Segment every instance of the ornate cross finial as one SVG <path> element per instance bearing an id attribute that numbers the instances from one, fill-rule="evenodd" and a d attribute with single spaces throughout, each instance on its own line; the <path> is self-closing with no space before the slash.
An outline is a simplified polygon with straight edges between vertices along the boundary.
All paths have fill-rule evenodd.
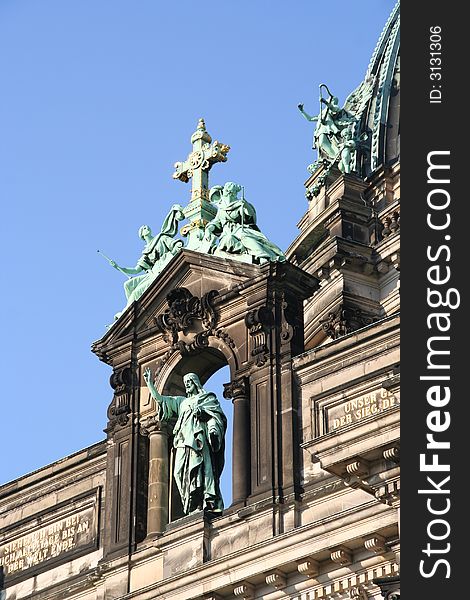
<path id="1" fill-rule="evenodd" d="M 216 209 L 209 201 L 209 171 L 214 163 L 227 161 L 227 154 L 230 149 L 229 145 L 221 144 L 217 140 L 212 143 L 212 139 L 206 129 L 204 119 L 200 118 L 196 130 L 192 135 L 191 140 L 193 149 L 184 162 L 176 162 L 173 177 L 187 183 L 192 178 L 192 188 L 190 202 L 183 212 L 190 222 L 181 231 L 183 235 L 189 235 L 187 248 L 191 249 L 195 246 L 206 223 L 216 215 Z"/>

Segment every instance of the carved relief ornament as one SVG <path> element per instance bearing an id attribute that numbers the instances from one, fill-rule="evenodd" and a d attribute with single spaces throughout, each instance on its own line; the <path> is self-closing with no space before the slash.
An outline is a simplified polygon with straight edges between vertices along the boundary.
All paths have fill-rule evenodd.
<path id="1" fill-rule="evenodd" d="M 216 327 L 218 318 L 213 302 L 218 293 L 216 290 L 211 290 L 200 299 L 192 295 L 188 289 L 182 287 L 173 289 L 167 296 L 168 307 L 163 314 L 156 316 L 157 326 L 164 335 L 164 340 L 171 344 L 173 351 L 178 350 L 183 355 L 194 353 L 208 346 L 208 338 L 212 335 L 216 335 Z"/>
<path id="2" fill-rule="evenodd" d="M 367 315 L 359 308 L 349 308 L 341 305 L 334 311 L 330 312 L 326 318 L 320 320 L 323 329 L 328 336 L 334 340 L 346 335 L 356 330 L 371 324 L 374 320 L 373 318 Z"/>
<path id="3" fill-rule="evenodd" d="M 262 306 L 246 313 L 245 318 L 245 324 L 248 329 L 253 341 L 251 353 L 255 360 L 257 366 L 263 366 L 266 362 L 269 356 L 268 337 L 269 331 L 274 325 L 274 316 L 272 310 L 266 306 Z"/>
<path id="4" fill-rule="evenodd" d="M 127 425 L 129 418 L 128 416 L 131 411 L 130 401 L 132 390 L 132 370 L 128 366 L 114 371 L 110 378 L 110 384 L 114 391 L 114 395 L 107 412 L 108 420 L 107 428 L 104 430 L 107 434 L 113 432 L 117 425 L 122 426 Z"/>

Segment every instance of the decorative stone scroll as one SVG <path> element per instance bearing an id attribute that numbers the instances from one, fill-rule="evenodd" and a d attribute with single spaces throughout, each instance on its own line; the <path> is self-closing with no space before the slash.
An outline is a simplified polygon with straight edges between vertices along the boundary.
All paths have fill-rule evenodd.
<path id="1" fill-rule="evenodd" d="M 316 577 L 319 573 L 319 562 L 312 558 L 308 558 L 303 561 L 298 563 L 297 568 L 299 573 L 306 576 L 310 578 Z"/>
<path id="2" fill-rule="evenodd" d="M 253 600 L 255 596 L 255 586 L 248 582 L 244 582 L 234 588 L 233 592 L 235 596 L 244 600 Z"/>
<path id="3" fill-rule="evenodd" d="M 118 426 L 125 426 L 128 422 L 129 418 L 128 416 L 131 410 L 130 402 L 132 389 L 132 370 L 128 367 L 114 371 L 110 378 L 110 384 L 114 391 L 113 399 L 108 408 L 107 414 L 108 418 L 108 424 L 105 432 L 109 434 Z"/>
<path id="4" fill-rule="evenodd" d="M 272 310 L 266 306 L 262 306 L 254 310 L 247 312 L 245 316 L 245 323 L 253 340 L 253 345 L 251 354 L 255 359 L 257 367 L 263 366 L 266 362 L 269 356 L 268 335 L 270 330 L 274 325 L 274 316 Z"/>
<path id="5" fill-rule="evenodd" d="M 287 577 L 283 572 L 277 569 L 272 572 L 266 575 L 265 580 L 267 585 L 271 586 L 278 590 L 286 587 L 287 583 Z"/>
<path id="6" fill-rule="evenodd" d="M 212 290 L 207 293 L 200 299 L 192 295 L 188 289 L 182 287 L 173 289 L 167 296 L 168 307 L 163 314 L 157 316 L 155 320 L 166 341 L 171 344 L 174 350 L 179 350 L 182 355 L 192 354 L 208 346 L 208 338 L 216 333 L 216 328 L 218 317 L 213 302 L 218 295 L 218 291 Z M 193 333 L 193 336 L 188 338 L 188 333 Z"/>
<path id="7" fill-rule="evenodd" d="M 379 534 L 375 534 L 364 539 L 364 547 L 375 554 L 379 555 L 383 554 L 387 551 L 386 546 L 386 541 L 384 537 Z"/>
<path id="8" fill-rule="evenodd" d="M 330 557 L 332 561 L 342 566 L 348 565 L 352 563 L 352 555 L 351 551 L 347 548 L 341 546 L 331 551 Z"/>

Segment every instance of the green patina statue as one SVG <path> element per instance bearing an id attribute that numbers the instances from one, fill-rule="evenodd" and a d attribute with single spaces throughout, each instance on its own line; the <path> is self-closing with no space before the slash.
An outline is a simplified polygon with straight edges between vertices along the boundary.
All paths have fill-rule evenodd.
<path id="1" fill-rule="evenodd" d="M 124 284 L 124 288 L 127 300 L 126 308 L 141 296 L 173 256 L 181 250 L 184 244 L 182 240 L 175 239 L 178 229 L 178 223 L 185 218 L 182 207 L 176 204 L 172 206 L 164 221 L 159 234 L 153 237 L 150 227 L 146 225 L 141 226 L 138 233 L 140 238 L 145 242 L 145 246 L 135 267 L 121 267 L 114 260 L 108 259 L 112 267 L 127 275 L 136 275 L 127 279 Z M 123 313 L 118 313 L 117 318 Z"/>
<path id="2" fill-rule="evenodd" d="M 227 161 L 228 146 L 212 140 L 205 127 L 204 119 L 200 119 L 196 130 L 191 137 L 193 149 L 186 161 L 175 163 L 174 178 L 186 182 L 192 180 L 191 202 L 184 208 L 178 204 L 173 205 L 164 222 L 158 235 L 153 236 L 149 225 L 143 225 L 139 230 L 139 237 L 146 243 L 141 256 L 134 267 L 123 267 L 99 251 L 111 266 L 127 276 L 124 286 L 127 302 L 123 310 L 115 315 L 115 321 L 123 314 L 124 310 L 141 297 L 174 256 L 184 249 L 205 253 L 253 264 L 261 264 L 271 261 L 286 261 L 285 256 L 279 247 L 273 243 L 259 230 L 255 207 L 237 194 L 243 189 L 235 183 L 229 182 L 222 186 L 215 186 L 209 189 L 209 170 L 214 163 Z M 187 236 L 186 245 L 181 239 L 177 239 L 178 223 L 186 218 L 189 222 L 180 231 L 181 235 Z"/>
<path id="3" fill-rule="evenodd" d="M 329 169 L 336 164 L 343 173 L 351 173 L 354 169 L 356 160 L 356 151 L 359 145 L 366 140 L 368 135 L 356 136 L 355 131 L 368 101 L 373 93 L 375 77 L 368 77 L 347 97 L 344 107 L 340 107 L 338 98 L 332 95 L 326 84 L 320 84 L 320 113 L 316 116 L 311 116 L 304 109 L 304 104 L 297 105 L 300 112 L 308 121 L 316 123 L 313 139 L 313 147 L 318 153 L 318 160 L 307 168 L 312 174 L 322 165 Z M 323 87 L 330 96 L 325 99 L 322 94 Z"/>
<path id="4" fill-rule="evenodd" d="M 225 436 L 227 421 L 216 395 L 205 391 L 197 375 L 193 373 L 186 374 L 183 378 L 186 393 L 186 397 L 160 395 L 154 386 L 150 369 L 145 369 L 144 378 L 150 392 L 157 404 L 157 417 L 162 421 L 168 421 L 173 418 L 177 418 L 173 431 L 174 440 L 173 445 L 175 454 L 174 471 L 174 478 L 181 497 L 184 514 L 187 515 L 202 510 L 219 515 L 223 509 L 223 502 L 219 485 L 220 477 L 224 464 Z"/>
<path id="5" fill-rule="evenodd" d="M 228 182 L 223 186 L 214 186 L 211 191 L 210 198 L 217 206 L 217 214 L 205 227 L 204 241 L 207 245 L 206 251 L 215 255 L 233 255 L 247 258 L 251 262 L 264 263 L 270 261 L 286 261 L 285 257 L 282 251 L 263 234 L 258 228 L 255 207 L 243 198 L 238 198 L 238 193 L 243 189 L 237 183 Z"/>
<path id="6" fill-rule="evenodd" d="M 311 116 L 303 109 L 303 104 L 299 104 L 298 107 L 301 113 L 308 121 L 317 123 L 314 133 L 313 140 L 313 148 L 318 150 L 319 158 L 324 158 L 331 161 L 336 161 L 339 157 L 342 131 L 356 122 L 356 117 L 347 110 L 347 102 L 344 108 L 340 108 L 338 98 L 333 96 L 325 84 L 320 84 L 320 113 L 316 116 Z M 322 93 L 323 87 L 329 92 L 329 99 L 323 98 Z"/>
<path id="7" fill-rule="evenodd" d="M 340 171 L 346 174 L 351 173 L 351 166 L 353 154 L 356 150 L 357 146 L 357 141 L 354 137 L 351 127 L 345 127 L 341 132 L 341 142 L 339 146 L 339 152 L 338 167 Z"/>

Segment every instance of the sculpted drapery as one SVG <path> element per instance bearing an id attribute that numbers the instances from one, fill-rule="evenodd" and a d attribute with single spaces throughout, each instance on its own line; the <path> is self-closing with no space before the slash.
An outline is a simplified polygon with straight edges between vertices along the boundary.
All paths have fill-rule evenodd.
<path id="1" fill-rule="evenodd" d="M 181 497 L 184 514 L 190 514 L 202 509 L 214 513 L 221 513 L 224 508 L 219 483 L 224 464 L 225 436 L 227 421 L 216 395 L 205 391 L 197 375 L 193 373 L 186 374 L 183 379 L 187 396 L 163 396 L 158 393 L 151 379 L 151 372 L 147 369 L 143 375 L 152 395 L 157 402 L 158 416 L 162 421 L 168 421 L 173 418 L 177 418 L 173 431 L 174 465 L 174 478 Z"/>

